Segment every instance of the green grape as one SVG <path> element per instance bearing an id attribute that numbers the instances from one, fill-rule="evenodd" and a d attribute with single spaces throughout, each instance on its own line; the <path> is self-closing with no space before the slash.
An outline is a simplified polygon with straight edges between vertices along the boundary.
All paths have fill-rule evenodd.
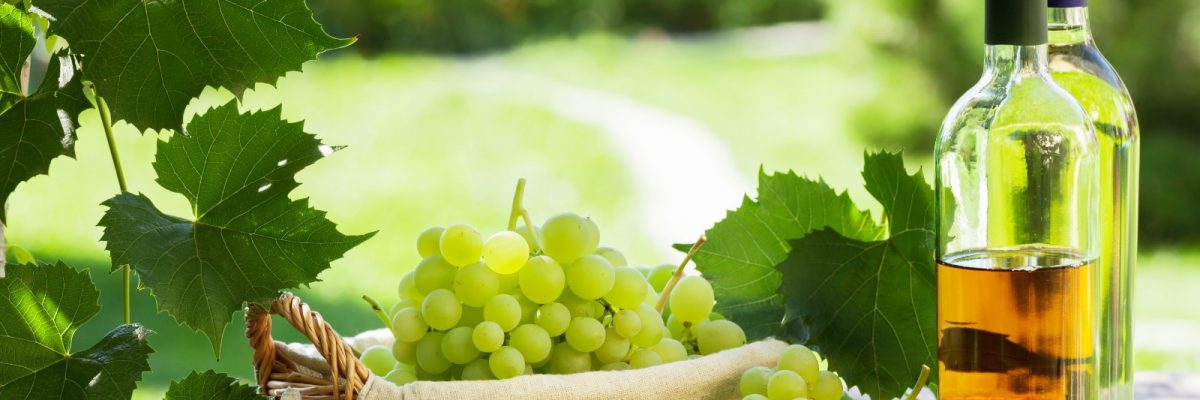
<path id="1" fill-rule="evenodd" d="M 670 338 L 664 338 L 650 349 L 658 353 L 664 364 L 679 361 L 686 361 L 688 356 L 685 346 L 677 340 Z"/>
<path id="2" fill-rule="evenodd" d="M 375 376 L 384 376 L 396 366 L 397 362 L 392 354 L 392 350 L 384 346 L 376 345 L 367 348 L 360 356 L 360 360 Z"/>
<path id="3" fill-rule="evenodd" d="M 562 293 L 566 285 L 565 274 L 562 267 L 550 257 L 544 256 L 537 256 L 529 259 L 525 266 L 519 273 L 519 284 L 521 292 L 530 300 L 536 303 L 543 304 L 554 302 Z"/>
<path id="4" fill-rule="evenodd" d="M 617 334 L 612 327 L 605 330 L 605 338 L 603 344 L 592 353 L 601 364 L 609 364 L 622 361 L 629 352 L 631 346 L 629 340 Z"/>
<path id="5" fill-rule="evenodd" d="M 462 316 L 457 326 L 473 327 L 484 321 L 482 307 L 472 307 L 464 305 L 462 309 Z"/>
<path id="6" fill-rule="evenodd" d="M 485 359 L 476 359 L 464 367 L 461 376 L 461 380 L 468 381 L 493 380 L 497 378 L 492 373 L 489 364 L 489 360 Z"/>
<path id="7" fill-rule="evenodd" d="M 595 318 L 600 315 L 595 314 L 594 301 L 582 299 L 575 295 L 570 290 L 565 290 L 561 296 L 556 301 L 567 307 L 572 317 L 586 317 Z"/>
<path id="8" fill-rule="evenodd" d="M 447 360 L 455 364 L 466 364 L 474 360 L 480 356 L 480 351 L 473 345 L 473 329 L 469 327 L 457 327 L 447 332 L 442 342 L 442 351 Z"/>
<path id="9" fill-rule="evenodd" d="M 653 268 L 647 278 L 648 281 L 656 292 L 662 292 L 674 273 L 677 267 L 676 265 L 668 264 L 662 264 Z"/>
<path id="10" fill-rule="evenodd" d="M 435 330 L 444 331 L 455 327 L 462 317 L 462 305 L 454 293 L 446 289 L 437 289 L 430 293 L 425 299 L 422 305 L 421 315 L 429 326 Z"/>
<path id="11" fill-rule="evenodd" d="M 672 315 L 683 322 L 696 322 L 706 320 L 711 312 L 715 303 L 713 290 L 709 282 L 700 276 L 689 276 L 680 280 L 671 293 L 669 301 Z"/>
<path id="12" fill-rule="evenodd" d="M 392 350 L 393 358 L 399 362 L 406 365 L 414 365 L 416 362 L 416 342 L 407 342 L 396 340 L 393 344 Z"/>
<path id="13" fill-rule="evenodd" d="M 499 294 L 488 300 L 484 307 L 484 320 L 497 323 L 505 332 L 510 331 L 518 326 L 522 318 L 522 311 L 521 306 L 517 299 L 510 295 L 506 294 Z"/>
<path id="14" fill-rule="evenodd" d="M 605 339 L 605 330 L 602 324 L 598 320 L 585 317 L 574 317 L 565 333 L 566 342 L 578 351 L 588 353 L 596 350 L 602 345 Z"/>
<path id="15" fill-rule="evenodd" d="M 536 252 L 540 250 L 538 243 L 539 242 L 536 237 L 540 237 L 541 228 L 535 225 L 532 230 L 527 229 L 525 224 L 521 222 L 517 227 L 515 231 L 523 237 L 530 247 L 531 252 Z"/>
<path id="16" fill-rule="evenodd" d="M 769 398 L 761 394 L 753 394 L 745 396 L 741 399 L 743 400 L 769 400 Z"/>
<path id="17" fill-rule="evenodd" d="M 425 258 L 441 254 L 440 245 L 440 239 L 445 229 L 442 227 L 435 227 L 426 228 L 418 237 L 417 244 L 418 253 L 420 257 Z"/>
<path id="18" fill-rule="evenodd" d="M 414 284 L 420 294 L 427 295 L 437 289 L 452 289 L 457 268 L 449 264 L 440 256 L 432 256 L 422 260 L 417 266 L 414 272 Z"/>
<path id="19" fill-rule="evenodd" d="M 587 233 L 587 238 L 585 250 L 585 254 L 594 254 L 599 247 L 600 239 L 600 231 L 598 226 L 595 221 L 589 218 L 584 218 L 585 225 L 585 229 Z"/>
<path id="20" fill-rule="evenodd" d="M 401 368 L 397 368 L 389 372 L 383 379 L 398 386 L 402 386 L 409 383 L 417 381 L 417 378 L 414 371 Z"/>
<path id="21" fill-rule="evenodd" d="M 653 290 L 652 286 L 648 282 L 645 284 L 646 288 L 646 294 L 642 300 L 642 303 L 652 305 L 657 305 L 659 298 L 659 294 Z"/>
<path id="22" fill-rule="evenodd" d="M 828 371 L 820 371 L 818 377 L 809 390 L 810 397 L 814 400 L 840 400 L 844 393 L 844 387 L 842 381 L 835 372 Z"/>
<path id="23" fill-rule="evenodd" d="M 673 314 L 667 318 L 666 326 L 670 337 L 678 339 L 682 339 L 685 333 L 688 329 L 683 322 L 679 321 Z"/>
<path id="24" fill-rule="evenodd" d="M 499 274 L 510 274 L 517 273 L 525 265 L 530 253 L 529 245 L 523 237 L 516 232 L 508 231 L 501 231 L 488 238 L 483 247 L 483 258 L 489 268 Z"/>
<path id="25" fill-rule="evenodd" d="M 586 372 L 592 369 L 591 356 L 587 353 L 578 351 L 565 342 L 560 342 L 554 346 L 547 367 L 549 372 L 556 374 L 569 374 Z"/>
<path id="26" fill-rule="evenodd" d="M 521 375 L 525 372 L 526 364 L 521 352 L 512 347 L 505 346 L 500 348 L 489 357 L 489 367 L 494 376 L 500 379 L 506 379 Z"/>
<path id="27" fill-rule="evenodd" d="M 605 258 L 615 267 L 629 266 L 625 256 L 618 250 L 610 247 L 601 247 L 596 250 L 595 254 Z"/>
<path id="28" fill-rule="evenodd" d="M 764 395 L 768 394 L 768 381 L 775 371 L 770 368 L 759 366 L 748 368 L 742 375 L 739 386 L 741 395 L 748 396 L 753 394 Z"/>
<path id="29" fill-rule="evenodd" d="M 550 336 L 544 329 L 537 325 L 531 324 L 526 324 L 520 326 L 513 330 L 510 336 L 509 345 L 521 352 L 525 360 L 532 363 L 546 360 L 552 348 L 552 341 Z"/>
<path id="30" fill-rule="evenodd" d="M 568 308 L 560 303 L 550 303 L 540 307 L 537 312 L 535 323 L 540 326 L 552 337 L 557 337 L 565 333 L 570 323 L 572 317 Z"/>
<path id="31" fill-rule="evenodd" d="M 746 343 L 746 337 L 744 332 L 740 326 L 728 320 L 718 320 L 716 321 L 711 321 L 700 326 L 696 333 L 698 346 L 701 354 L 706 355 L 742 346 Z"/>
<path id="32" fill-rule="evenodd" d="M 518 288 L 519 284 L 519 273 L 515 273 L 511 274 L 497 274 L 498 281 L 499 285 L 499 293 L 507 293 L 513 290 Z"/>
<path id="33" fill-rule="evenodd" d="M 623 362 L 615 362 L 613 363 L 605 364 L 598 370 L 605 371 L 620 371 L 629 370 L 633 368 L 627 363 Z"/>
<path id="34" fill-rule="evenodd" d="M 578 297 L 585 300 L 593 300 L 601 298 L 613 288 L 615 281 L 615 273 L 608 261 L 602 257 L 591 255 L 578 258 L 565 269 L 565 275 L 568 287 Z"/>
<path id="35" fill-rule="evenodd" d="M 794 371 L 788 370 L 778 370 L 768 379 L 767 394 L 769 400 L 792 400 L 796 398 L 807 398 L 808 393 L 806 380 Z"/>
<path id="36" fill-rule="evenodd" d="M 393 317 L 401 310 L 405 308 L 415 308 L 419 309 L 423 300 L 423 297 L 421 300 L 407 299 L 403 299 L 398 301 L 391 306 L 387 314 L 389 317 Z"/>
<path id="37" fill-rule="evenodd" d="M 483 263 L 475 263 L 461 268 L 457 273 L 453 282 L 454 293 L 464 304 L 473 307 L 482 307 L 487 300 L 498 294 L 499 283 L 497 275 Z"/>
<path id="38" fill-rule="evenodd" d="M 612 319 L 612 324 L 617 334 L 625 338 L 629 338 L 634 336 L 642 330 L 642 321 L 634 309 L 625 309 L 616 313 Z"/>
<path id="39" fill-rule="evenodd" d="M 642 275 L 632 268 L 622 266 L 613 269 L 614 279 L 614 283 L 609 292 L 603 297 L 612 305 L 621 309 L 632 309 L 637 307 L 646 298 L 646 294 L 649 288 L 645 279 Z"/>
<path id="40" fill-rule="evenodd" d="M 784 349 L 780 356 L 777 367 L 781 370 L 789 370 L 795 372 L 804 378 L 806 381 L 815 382 L 818 378 L 820 368 L 818 359 L 813 352 L 806 347 L 801 345 L 790 345 Z"/>
<path id="41" fill-rule="evenodd" d="M 414 308 L 404 308 L 397 312 L 393 317 L 391 322 L 392 326 L 392 332 L 397 341 L 402 342 L 414 342 L 418 341 L 425 336 L 429 328 L 418 309 Z"/>
<path id="42" fill-rule="evenodd" d="M 635 350 L 629 362 L 633 369 L 641 369 L 660 365 L 664 362 L 659 355 L 652 350 L 644 348 L 640 348 Z"/>
<path id="43" fill-rule="evenodd" d="M 477 349 L 483 352 L 490 353 L 499 349 L 503 344 L 505 337 L 503 329 L 497 323 L 490 321 L 484 321 L 475 326 L 472 335 L 472 342 Z"/>
<path id="44" fill-rule="evenodd" d="M 545 254 L 564 264 L 569 264 L 581 257 L 594 252 L 595 247 L 588 247 L 592 242 L 591 225 L 587 219 L 571 213 L 563 213 L 552 216 L 544 222 L 541 229 L 542 249 Z"/>
<path id="45" fill-rule="evenodd" d="M 452 364 L 444 355 L 441 348 L 445 334 L 441 332 L 430 332 L 417 343 L 416 350 L 417 366 L 422 370 L 431 374 L 436 375 L 440 374 L 448 370 Z"/>
<path id="46" fill-rule="evenodd" d="M 536 320 L 536 313 L 540 305 L 533 302 L 528 299 L 522 294 L 520 290 L 516 290 L 509 293 L 508 294 L 518 301 L 521 308 L 521 315 L 520 324 L 534 324 Z"/>
<path id="47" fill-rule="evenodd" d="M 399 286 L 399 295 L 402 300 L 421 300 L 423 296 L 421 292 L 417 288 L 416 284 L 415 271 L 411 271 L 404 275 L 401 280 Z"/>
<path id="48" fill-rule="evenodd" d="M 650 348 L 659 343 L 663 337 L 665 329 L 660 314 L 651 306 L 644 304 L 638 306 L 635 310 L 642 323 L 642 329 L 630 339 L 633 344 L 639 347 L 646 348 Z"/>
<path id="49" fill-rule="evenodd" d="M 453 225 L 445 229 L 440 238 L 439 243 L 440 252 L 447 262 L 457 267 L 461 267 L 478 262 L 483 253 L 483 239 L 481 234 L 474 228 L 468 225 Z"/>

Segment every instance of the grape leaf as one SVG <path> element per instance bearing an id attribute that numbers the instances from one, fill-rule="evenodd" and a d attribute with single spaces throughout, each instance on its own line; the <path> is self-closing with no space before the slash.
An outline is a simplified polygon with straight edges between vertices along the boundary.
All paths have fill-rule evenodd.
<path id="1" fill-rule="evenodd" d="M 32 22 L 27 14 L 7 4 L 0 4 L 0 221 L 7 220 L 3 206 L 17 185 L 37 175 L 47 173 L 52 159 L 62 155 L 73 156 L 74 134 L 78 114 L 91 106 L 83 96 L 82 86 L 73 59 L 66 56 L 51 57 L 46 76 L 36 92 L 27 98 L 23 95 L 20 82 L 20 71 L 34 44 Z"/>
<path id="2" fill-rule="evenodd" d="M 0 399 L 128 399 L 144 371 L 150 370 L 147 360 L 152 350 L 145 341 L 150 331 L 136 325 L 121 325 L 89 349 L 71 355 L 70 350 L 76 329 L 99 311 L 98 294 L 87 271 L 77 271 L 61 263 L 47 266 L 11 265 L 8 278 L 0 279 L 0 349 L 4 349 L 4 361 L 0 363 Z"/>
<path id="3" fill-rule="evenodd" d="M 838 194 L 825 183 L 802 178 L 791 172 L 768 175 L 760 171 L 758 200 L 744 199 L 743 204 L 706 232 L 707 242 L 694 257 L 698 270 L 712 283 L 717 300 L 716 311 L 742 326 L 750 340 L 783 335 L 784 299 L 779 293 L 781 278 L 774 266 L 786 258 L 790 247 L 787 240 L 798 238 L 814 229 L 830 226 L 850 236 L 870 240 L 880 237 L 883 233 L 867 212 L 856 209 L 846 193 Z"/>
<path id="4" fill-rule="evenodd" d="M 287 72 L 297 70 L 303 62 L 314 59 L 319 53 L 351 44 L 354 39 L 337 39 L 326 34 L 302 0 L 187 0 L 165 1 L 125 0 L 38 0 L 38 6 L 55 18 L 50 31 L 67 39 L 73 51 L 84 56 L 86 62 L 85 77 L 96 84 L 99 95 L 105 98 L 114 119 L 127 121 L 142 129 L 176 129 L 181 125 L 186 105 L 207 86 L 227 88 L 239 95 L 256 82 L 272 83 Z"/>
<path id="5" fill-rule="evenodd" d="M 787 301 L 787 321 L 802 320 L 811 344 L 829 359 L 830 369 L 838 371 L 847 381 L 875 399 L 890 399 L 899 396 L 919 377 L 922 365 L 936 366 L 936 291 L 934 264 L 934 195 L 920 171 L 912 175 L 907 174 L 900 154 L 880 153 L 867 155 L 863 175 L 868 192 L 883 205 L 889 236 L 884 240 L 866 241 L 829 230 L 820 230 L 790 242 L 792 249 L 786 260 L 777 266 L 784 279 L 780 291 Z"/>
<path id="6" fill-rule="evenodd" d="M 28 14 L 12 5 L 0 3 L 0 114 L 24 97 L 21 80 L 21 72 L 27 59 L 36 43 L 33 23 Z"/>
<path id="7" fill-rule="evenodd" d="M 232 377 L 209 370 L 203 373 L 193 372 L 183 380 L 172 382 L 165 397 L 166 400 L 266 400 L 267 398 L 258 394 L 255 388 L 239 383 Z"/>
<path id="8" fill-rule="evenodd" d="M 331 151 L 298 124 L 281 121 L 280 108 L 240 115 L 234 101 L 191 119 L 186 134 L 159 141 L 154 165 L 160 186 L 185 196 L 193 207 L 193 215 L 185 219 L 161 213 L 145 196 L 125 193 L 103 202 L 108 208 L 100 223 L 114 267 L 129 264 L 156 298 L 160 308 L 171 314 L 177 321 L 206 333 L 218 355 L 224 327 L 244 302 L 265 300 L 281 290 L 314 282 L 319 274 L 351 248 L 373 235 L 345 236 L 321 212 L 308 206 L 307 200 L 289 200 L 288 193 L 298 186 L 293 175 Z"/>

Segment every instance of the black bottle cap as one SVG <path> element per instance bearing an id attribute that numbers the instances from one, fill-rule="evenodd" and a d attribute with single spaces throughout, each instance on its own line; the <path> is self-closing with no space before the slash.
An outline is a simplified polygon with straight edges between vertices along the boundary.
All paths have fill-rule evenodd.
<path id="1" fill-rule="evenodd" d="M 1088 0 L 1049 0 L 1048 3 L 1049 7 L 1054 8 L 1065 8 L 1088 7 Z"/>
<path id="2" fill-rule="evenodd" d="M 985 0 L 985 44 L 992 45 L 1017 45 L 1026 46 L 1046 44 L 1048 40 L 1047 32 L 1048 28 L 1047 16 L 1048 0 Z"/>

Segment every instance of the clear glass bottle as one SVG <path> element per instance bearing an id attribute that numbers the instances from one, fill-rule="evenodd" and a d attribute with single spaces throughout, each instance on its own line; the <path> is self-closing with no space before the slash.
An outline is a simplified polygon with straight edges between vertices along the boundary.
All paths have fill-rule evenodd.
<path id="1" fill-rule="evenodd" d="M 1095 127 L 1100 148 L 1100 243 L 1097 264 L 1097 301 L 1099 349 L 1097 364 L 1101 400 L 1133 400 L 1132 289 L 1133 271 L 1136 263 L 1139 153 L 1139 130 L 1135 111 L 1128 91 L 1112 66 L 1099 52 L 1091 33 L 1086 0 L 1050 0 L 1048 16 L 1049 26 L 1049 67 L 1055 81 L 1073 95 L 1089 115 Z"/>
<path id="2" fill-rule="evenodd" d="M 1046 0 L 986 0 L 985 70 L 981 80 L 955 103 L 943 123 L 936 145 L 937 248 L 939 399 L 1094 399 L 1096 395 L 1095 351 L 1096 347 L 1093 301 L 1094 267 L 1098 247 L 1100 154 L 1094 128 L 1082 107 L 1052 80 L 1047 63 Z"/>

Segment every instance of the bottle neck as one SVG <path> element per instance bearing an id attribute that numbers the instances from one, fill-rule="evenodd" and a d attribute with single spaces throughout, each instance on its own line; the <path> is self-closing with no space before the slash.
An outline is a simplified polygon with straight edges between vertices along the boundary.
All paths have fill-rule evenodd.
<path id="1" fill-rule="evenodd" d="M 1090 26 L 1087 7 L 1071 7 L 1067 8 L 1048 8 L 1049 44 L 1054 45 L 1066 45 L 1086 43 L 1091 43 L 1093 39 Z"/>
<path id="2" fill-rule="evenodd" d="M 1048 73 L 1047 52 L 1047 45 L 985 45 L 985 74 L 995 77 L 1000 77 L 1016 75 L 1035 75 Z"/>

